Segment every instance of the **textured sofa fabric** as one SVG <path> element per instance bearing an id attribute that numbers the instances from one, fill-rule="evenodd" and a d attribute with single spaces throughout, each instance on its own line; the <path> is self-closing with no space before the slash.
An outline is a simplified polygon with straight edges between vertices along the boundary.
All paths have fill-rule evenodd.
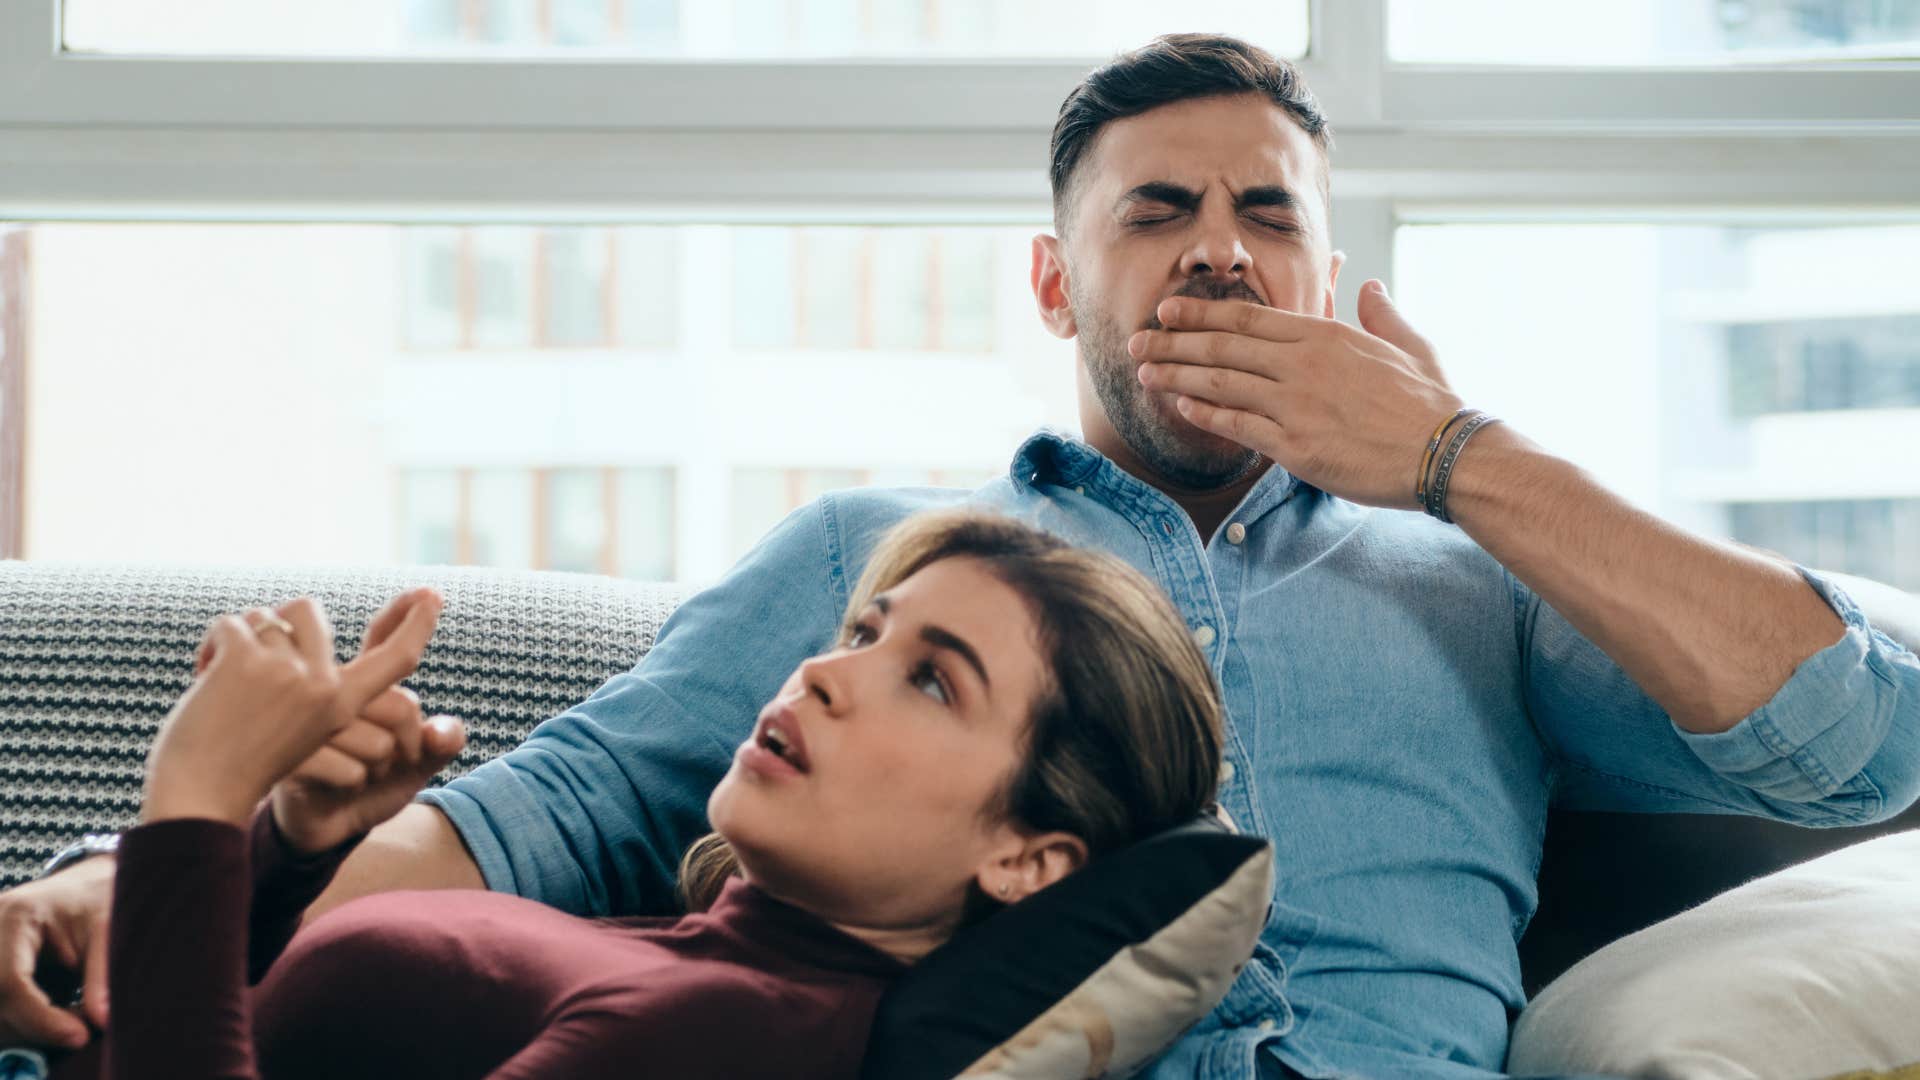
<path id="1" fill-rule="evenodd" d="M 630 668 L 650 646 L 661 622 L 687 592 L 681 587 L 563 573 L 498 571 L 467 568 L 258 567 L 0 562 L 0 888 L 29 880 L 49 856 L 84 832 L 125 828 L 136 818 L 146 751 L 162 717 L 189 684 L 193 654 L 210 620 L 223 613 L 311 594 L 324 602 L 336 630 L 336 650 L 344 658 L 356 652 L 368 619 L 388 598 L 412 586 L 433 585 L 447 598 L 443 616 L 419 672 L 409 681 L 427 711 L 459 715 L 469 726 L 469 746 L 442 779 L 461 774 L 517 744 L 538 722 L 581 702 L 609 677 Z"/>
<path id="2" fill-rule="evenodd" d="M 342 657 L 356 650 L 368 618 L 389 597 L 414 585 L 436 585 L 448 602 L 421 669 L 409 682 L 428 711 L 458 715 L 469 724 L 470 746 L 446 775 L 458 775 L 515 745 L 539 722 L 576 704 L 640 658 L 685 588 L 573 574 L 420 567 L 210 567 L 0 562 L 0 888 L 30 879 L 46 857 L 84 832 L 126 827 L 136 816 L 144 756 L 159 720 L 189 683 L 192 654 L 208 622 L 220 613 L 312 594 L 327 604 Z M 1891 830 L 1920 827 L 1920 806 L 1892 822 L 1866 829 L 1809 830 L 1755 819 L 1722 816 L 1555 813 L 1549 817 L 1539 911 L 1520 946 L 1525 984 L 1532 993 L 1589 952 L 1749 879 Z M 1920 600 L 1884 586 L 1841 580 L 1870 617 L 1912 647 L 1920 644 Z"/>

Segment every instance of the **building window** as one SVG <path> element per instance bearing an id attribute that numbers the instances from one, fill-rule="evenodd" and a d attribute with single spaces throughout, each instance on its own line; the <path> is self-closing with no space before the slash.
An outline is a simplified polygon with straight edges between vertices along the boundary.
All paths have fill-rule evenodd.
<path id="1" fill-rule="evenodd" d="M 415 350 L 557 349 L 626 347 L 655 350 L 671 348 L 678 339 L 677 231 L 667 227 L 495 227 L 421 228 L 403 230 L 405 281 L 403 334 L 406 345 Z"/>
<path id="2" fill-rule="evenodd" d="M 994 257 L 991 241 L 977 230 L 912 227 L 795 227 L 734 229 L 734 340 L 740 347 L 912 351 L 989 351 L 993 346 Z"/>
<path id="3" fill-rule="evenodd" d="M 1737 324 L 1727 327 L 1729 399 L 1733 416 L 1748 417 L 1777 413 L 1851 409 L 1920 407 L 1920 315 L 1906 314 Z"/>
<path id="4" fill-rule="evenodd" d="M 610 574 L 645 580 L 673 580 L 676 575 L 675 545 L 676 514 L 673 470 L 662 467 L 570 467 L 547 469 L 510 468 L 406 470 L 401 477 L 399 556 L 404 562 Z"/>
<path id="5" fill-rule="evenodd" d="M 1731 504 L 1728 508 L 1729 531 L 1735 540 L 1778 553 L 1810 568 L 1860 575 L 1908 590 L 1920 589 L 1920 498 L 1836 500 Z"/>

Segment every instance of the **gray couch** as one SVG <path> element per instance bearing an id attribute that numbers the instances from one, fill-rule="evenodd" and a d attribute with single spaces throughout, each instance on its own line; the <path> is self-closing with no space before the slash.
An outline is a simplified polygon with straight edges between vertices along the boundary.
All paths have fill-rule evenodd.
<path id="1" fill-rule="evenodd" d="M 453 568 L 211 567 L 0 562 L 0 888 L 30 879 L 44 858 L 85 831 L 126 827 L 136 816 L 144 756 L 159 720 L 188 684 L 191 658 L 205 625 L 220 613 L 311 594 L 332 612 L 343 656 L 355 650 L 366 621 L 383 600 L 411 585 L 434 584 L 447 598 L 441 625 L 421 669 L 411 681 L 429 711 L 457 714 L 469 723 L 470 747 L 446 775 L 458 775 L 515 745 L 534 724 L 584 699 L 609 676 L 627 669 L 649 648 L 659 624 L 686 593 L 682 588 L 579 575 Z M 1520 946 L 1530 993 L 1599 946 L 1752 877 L 1882 832 L 1920 826 L 1918 807 L 1891 823 L 1870 829 L 1808 830 L 1748 819 L 1707 816 L 1556 813 L 1549 821 L 1538 914 Z M 1920 599 L 1868 582 L 1846 583 L 1876 623 L 1912 647 L 1920 646 Z"/>

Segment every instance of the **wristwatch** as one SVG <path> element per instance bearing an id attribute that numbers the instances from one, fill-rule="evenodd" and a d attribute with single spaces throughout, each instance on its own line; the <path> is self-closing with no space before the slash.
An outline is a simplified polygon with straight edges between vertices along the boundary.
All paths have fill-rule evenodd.
<path id="1" fill-rule="evenodd" d="M 43 879 L 86 859 L 96 855 L 116 853 L 121 838 L 118 833 L 86 834 L 77 842 L 59 851 L 45 865 L 37 878 Z"/>

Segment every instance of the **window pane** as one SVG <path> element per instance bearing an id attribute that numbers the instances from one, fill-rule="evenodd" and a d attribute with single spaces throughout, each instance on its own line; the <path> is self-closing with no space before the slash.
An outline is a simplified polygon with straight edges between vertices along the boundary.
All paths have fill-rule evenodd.
<path id="1" fill-rule="evenodd" d="M 517 569 L 534 569 L 533 544 L 533 476 L 527 469 L 495 469 L 476 470 L 469 478 L 469 524 L 471 536 L 471 561 L 475 565 Z"/>
<path id="2" fill-rule="evenodd" d="M 986 351 L 992 347 L 995 314 L 994 299 L 994 248 L 990 237 L 978 230 L 951 229 L 940 232 L 937 237 L 940 326 L 940 348 L 968 351 Z"/>
<path id="3" fill-rule="evenodd" d="M 735 342 L 742 347 L 765 348 L 791 347 L 795 343 L 797 282 L 795 272 L 797 229 L 748 227 L 732 230 L 732 305 Z"/>
<path id="4" fill-rule="evenodd" d="M 1646 65 L 1744 63 L 1856 58 L 1873 59 L 1920 56 L 1920 4 L 1871 0 L 1617 0 L 1600 8 L 1588 0 L 1535 0 L 1522 4 L 1499 0 L 1391 0 L 1388 49 L 1396 60 L 1447 63 L 1598 65 Z"/>
<path id="5" fill-rule="evenodd" d="M 517 227 L 478 228 L 470 231 L 471 273 L 474 284 L 473 343 L 480 347 L 523 347 L 533 343 L 534 311 L 533 295 L 535 230 Z"/>
<path id="6" fill-rule="evenodd" d="M 735 297 L 731 274 L 739 252 L 793 252 L 795 229 L 721 224 L 617 227 L 618 342 L 584 353 L 520 334 L 517 348 L 415 348 L 414 340 L 448 342 L 447 289 L 436 304 L 419 300 L 432 263 L 465 244 L 533 276 L 533 228 L 197 224 L 39 224 L 14 227 L 27 280 L 24 346 L 24 553 L 28 558 L 358 562 L 431 561 L 525 568 L 543 564 L 711 582 L 785 510 L 825 488 L 874 482 L 961 485 L 1004 471 L 1013 448 L 1038 425 L 1076 429 L 1072 343 L 1052 338 L 1034 318 L 1025 275 L 1032 223 L 1006 226 L 844 226 L 845 248 L 949 253 L 902 324 L 946 320 L 951 250 L 975 249 L 980 307 L 1026 317 L 976 350 L 799 347 L 791 333 L 801 288 L 791 274 L 768 275 Z M 787 328 L 787 339 L 750 347 L 736 340 L 737 322 Z M 275 452 L 260 453 L 254 422 L 270 424 Z M 556 462 L 568 463 L 541 493 L 535 477 Z M 883 323 L 877 300 L 867 302 L 876 343 Z M 760 263 L 790 269 L 788 255 Z"/>
<path id="7" fill-rule="evenodd" d="M 627 346 L 651 349 L 671 348 L 678 340 L 680 304 L 679 230 L 665 227 L 632 227 L 617 230 L 616 306 L 620 340 Z"/>
<path id="8" fill-rule="evenodd" d="M 599 228 L 548 229 L 544 234 L 544 254 L 546 321 L 546 344 L 558 346 L 583 346 L 604 344 L 607 339 L 606 314 L 609 280 L 609 233 Z"/>
<path id="9" fill-rule="evenodd" d="M 624 577 L 653 581 L 673 580 L 675 574 L 675 535 L 676 525 L 674 476 L 672 470 L 664 468 L 631 468 L 618 471 L 617 572 Z"/>
<path id="10" fill-rule="evenodd" d="M 1307 0 L 1189 0 L 1174 13 L 1157 0 L 815 0 L 431 0 L 196 0 L 191 4 L 160 4 L 147 0 L 64 0 L 64 39 L 68 49 L 91 52 L 208 55 L 627 55 L 647 57 L 758 58 L 975 56 L 1100 58 L 1173 30 L 1223 31 L 1246 37 L 1284 56 L 1298 57 L 1307 49 Z"/>
<path id="11" fill-rule="evenodd" d="M 459 476 L 454 470 L 409 470 L 402 477 L 399 557 L 403 562 L 418 564 L 453 564 L 459 562 Z"/>
<path id="12" fill-rule="evenodd" d="M 1438 348 L 1451 382 L 1468 402 L 1507 418 L 1530 437 L 1583 466 L 1621 494 L 1683 525 L 1776 550 L 1807 565 L 1909 583 L 1920 568 L 1908 506 L 1920 497 L 1920 352 L 1920 263 L 1889 261 L 1920 244 L 1920 225 L 1757 227 L 1709 224 L 1412 225 L 1398 232 L 1395 292 L 1408 317 Z"/>
<path id="13" fill-rule="evenodd" d="M 546 522 L 547 558 L 544 568 L 597 574 L 605 568 L 602 556 L 606 539 L 605 476 L 601 469 L 557 469 L 547 473 Z"/>
<path id="14" fill-rule="evenodd" d="M 872 264 L 870 268 L 875 348 L 909 351 L 929 348 L 930 306 L 929 280 L 931 235 L 928 230 L 915 228 L 877 229 L 871 233 Z"/>
<path id="15" fill-rule="evenodd" d="M 403 303 L 405 307 L 405 331 L 407 344 L 418 349 L 446 349 L 460 346 L 463 338 L 462 315 L 462 288 L 463 240 L 460 230 L 422 228 L 402 234 L 407 277 Z"/>
<path id="16" fill-rule="evenodd" d="M 796 289 L 799 295 L 800 317 L 797 329 L 800 345 L 815 348 L 848 348 L 871 344 L 871 333 L 863 327 L 872 280 L 871 250 L 868 231 L 846 228 L 813 228 L 800 230 L 797 237 L 800 269 Z"/>

